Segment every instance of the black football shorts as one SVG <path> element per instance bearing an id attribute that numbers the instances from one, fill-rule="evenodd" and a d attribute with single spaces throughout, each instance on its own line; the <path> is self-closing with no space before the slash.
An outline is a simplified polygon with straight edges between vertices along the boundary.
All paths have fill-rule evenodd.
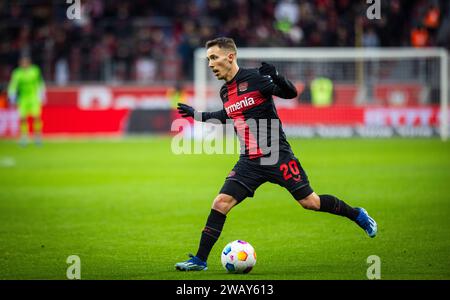
<path id="1" fill-rule="evenodd" d="M 297 201 L 311 194 L 313 191 L 309 183 L 308 178 L 299 161 L 293 153 L 282 151 L 280 155 L 278 162 L 272 165 L 261 165 L 259 159 L 252 160 L 245 157 L 241 157 L 232 170 L 226 178 L 225 182 L 220 191 L 222 193 L 233 196 L 236 200 L 241 201 L 248 197 L 253 197 L 256 190 L 259 186 L 266 182 L 275 183 L 287 189 Z"/>

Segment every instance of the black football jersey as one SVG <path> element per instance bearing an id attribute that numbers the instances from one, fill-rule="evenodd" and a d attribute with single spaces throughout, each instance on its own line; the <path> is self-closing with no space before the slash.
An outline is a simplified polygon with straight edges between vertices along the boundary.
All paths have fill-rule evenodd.
<path id="1" fill-rule="evenodd" d="M 272 95 L 275 95 L 281 98 L 293 98 L 297 96 L 297 92 L 293 84 L 282 76 L 277 75 L 274 79 L 268 75 L 262 76 L 257 69 L 246 69 L 240 68 L 234 78 L 222 86 L 220 92 L 220 96 L 223 103 L 223 109 L 215 112 L 205 112 L 201 115 L 202 121 L 206 121 L 210 119 L 217 119 L 224 123 L 231 118 L 236 133 L 239 138 L 241 145 L 241 156 L 254 159 L 269 155 L 273 149 L 273 143 L 278 143 L 279 151 L 287 151 L 292 152 L 284 132 L 282 128 L 282 124 L 278 116 Z"/>

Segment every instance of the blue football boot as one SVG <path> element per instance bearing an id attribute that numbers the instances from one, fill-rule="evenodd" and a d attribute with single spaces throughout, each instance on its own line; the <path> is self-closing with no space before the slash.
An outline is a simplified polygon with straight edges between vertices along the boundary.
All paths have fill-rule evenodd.
<path id="1" fill-rule="evenodd" d="M 176 263 L 175 266 L 177 270 L 182 271 L 198 271 L 207 270 L 207 263 L 203 261 L 197 257 L 191 254 L 189 254 L 190 259 L 184 262 Z"/>
<path id="2" fill-rule="evenodd" d="M 375 220 L 368 215 L 367 211 L 363 208 L 356 208 L 359 209 L 359 214 L 356 219 L 355 222 L 372 238 L 376 236 L 377 232 L 377 224 Z"/>

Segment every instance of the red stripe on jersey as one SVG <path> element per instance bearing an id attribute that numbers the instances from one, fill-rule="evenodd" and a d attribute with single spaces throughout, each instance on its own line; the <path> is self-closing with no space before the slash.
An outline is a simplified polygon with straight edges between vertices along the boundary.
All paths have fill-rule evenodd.
<path id="1" fill-rule="evenodd" d="M 242 115 L 242 113 L 248 110 L 261 104 L 266 100 L 258 90 L 239 95 L 239 97 L 237 93 L 236 82 L 232 82 L 228 87 L 228 101 L 224 103 L 224 108 L 230 118 L 234 118 L 236 116 Z"/>
<path id="2" fill-rule="evenodd" d="M 243 94 L 238 97 L 236 80 L 228 85 L 228 101 L 224 105 L 228 115 L 233 121 L 238 135 L 241 137 L 245 144 L 245 148 L 249 150 L 249 159 L 260 158 L 263 154 L 256 139 L 252 133 L 244 117 L 243 112 L 264 102 L 266 100 L 259 91 L 255 91 Z"/>
<path id="3" fill-rule="evenodd" d="M 239 116 L 237 116 L 233 119 L 235 128 L 236 128 L 237 133 L 243 140 L 245 144 L 246 149 L 248 149 L 250 159 L 261 157 L 263 154 L 260 148 L 259 147 L 256 139 L 250 130 L 249 126 L 247 124 L 243 115 Z"/>

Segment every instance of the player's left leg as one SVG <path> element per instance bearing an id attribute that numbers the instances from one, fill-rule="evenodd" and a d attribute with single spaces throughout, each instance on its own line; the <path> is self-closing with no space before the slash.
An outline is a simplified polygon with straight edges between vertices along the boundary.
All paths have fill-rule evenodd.
<path id="1" fill-rule="evenodd" d="M 363 228 L 370 237 L 375 237 L 377 233 L 377 224 L 374 219 L 370 217 L 365 209 L 363 208 L 352 207 L 343 201 L 332 195 L 318 195 L 314 192 L 311 193 L 306 197 L 300 194 L 301 188 L 297 193 L 293 193 L 294 198 L 296 199 L 303 208 L 312 210 L 325 212 L 346 217 L 355 222 L 362 228 Z"/>
<path id="2" fill-rule="evenodd" d="M 41 145 L 42 143 L 42 129 L 43 125 L 41 115 L 41 105 L 40 103 L 36 101 L 31 108 L 31 114 L 33 118 L 33 132 L 36 145 Z"/>
<path id="3" fill-rule="evenodd" d="M 42 145 L 42 120 L 40 116 L 36 117 L 33 117 L 33 127 L 35 143 L 39 146 Z"/>
<path id="4" fill-rule="evenodd" d="M 362 228 L 363 228 L 370 237 L 374 237 L 377 232 L 377 224 L 367 213 L 366 209 L 360 208 L 352 207 L 343 201 L 332 195 L 317 195 L 310 186 L 307 175 L 297 158 L 292 154 L 284 154 L 280 156 L 280 161 L 276 168 L 272 168 L 272 176 L 277 183 L 289 190 L 292 195 L 303 208 L 311 210 L 325 212 L 346 217 L 355 222 Z"/>
<path id="5" fill-rule="evenodd" d="M 359 209 L 351 207 L 343 201 L 332 195 L 318 195 L 314 192 L 311 192 L 308 196 L 300 195 L 301 189 L 298 191 L 293 193 L 294 197 L 302 207 L 306 209 L 325 212 L 346 217 L 352 220 L 352 221 L 356 221 L 359 214 Z"/>

